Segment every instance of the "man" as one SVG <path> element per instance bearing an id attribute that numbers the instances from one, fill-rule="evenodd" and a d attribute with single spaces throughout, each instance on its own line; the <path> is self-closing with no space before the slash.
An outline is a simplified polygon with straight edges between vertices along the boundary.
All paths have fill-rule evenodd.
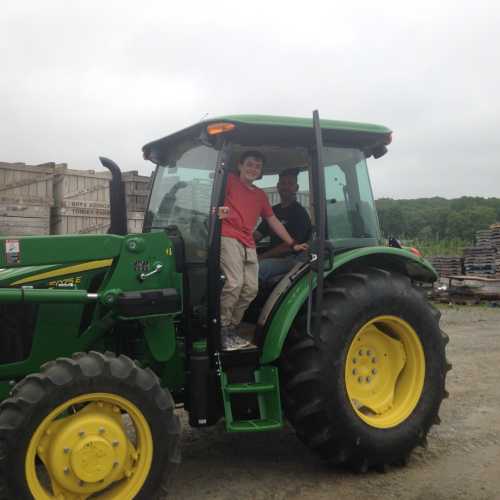
<path id="1" fill-rule="evenodd" d="M 258 264 L 253 233 L 258 218 L 262 217 L 287 250 L 299 252 L 307 248 L 307 245 L 297 244 L 274 214 L 264 191 L 252 184 L 261 177 L 265 159 L 259 151 L 247 151 L 242 155 L 238 164 L 238 175 L 230 173 L 228 177 L 224 205 L 218 209 L 218 216 L 222 220 L 221 235 L 221 253 L 220 266 L 225 277 L 225 281 L 221 295 L 221 325 L 222 347 L 225 351 L 248 347 L 249 343 L 237 334 L 237 329 L 246 310 L 257 294 L 258 288 Z"/>
<path id="2" fill-rule="evenodd" d="M 292 237 L 298 243 L 304 243 L 310 238 L 312 226 L 310 218 L 304 207 L 297 202 L 296 195 L 299 188 L 297 178 L 299 173 L 297 169 L 288 169 L 280 173 L 277 188 L 281 202 L 272 207 L 274 213 Z M 259 226 L 254 235 L 256 242 L 266 236 L 270 236 L 271 240 L 270 249 L 259 255 L 259 281 L 264 285 L 276 276 L 286 274 L 296 263 L 305 261 L 305 253 L 293 253 L 291 248 L 280 240 L 273 232 L 265 219 Z"/>

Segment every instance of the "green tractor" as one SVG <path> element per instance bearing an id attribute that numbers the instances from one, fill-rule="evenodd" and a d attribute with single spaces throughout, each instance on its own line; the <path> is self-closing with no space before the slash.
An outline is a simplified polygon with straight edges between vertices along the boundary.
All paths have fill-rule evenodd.
<path id="1" fill-rule="evenodd" d="M 213 426 L 222 419 L 228 432 L 264 432 L 282 429 L 287 419 L 301 440 L 327 462 L 364 470 L 404 463 L 415 446 L 424 444 L 430 427 L 439 422 L 438 411 L 445 393 L 445 376 L 450 367 L 445 358 L 446 335 L 439 328 L 439 315 L 416 285 L 436 281 L 436 273 L 426 260 L 402 247 L 383 245 L 365 160 L 382 156 L 391 140 L 391 131 L 383 126 L 320 119 L 315 111 L 313 119 L 244 115 L 206 120 L 143 146 L 144 157 L 157 165 L 142 234 L 127 234 L 125 199 L 119 168 L 107 158 L 100 161 L 111 170 L 111 227 L 108 234 L 0 238 L 0 488 L 5 498 L 66 499 L 149 499 L 163 496 L 179 461 L 180 421 L 174 409 L 184 407 L 193 427 Z M 307 261 L 300 263 L 257 296 L 245 319 L 253 327 L 255 347 L 226 352 L 221 349 L 220 320 L 220 293 L 225 279 L 219 268 L 221 223 L 216 208 L 223 205 L 226 179 L 243 151 L 260 150 L 268 160 L 259 187 L 274 187 L 281 169 L 299 168 L 300 199 L 310 213 L 314 229 Z"/>

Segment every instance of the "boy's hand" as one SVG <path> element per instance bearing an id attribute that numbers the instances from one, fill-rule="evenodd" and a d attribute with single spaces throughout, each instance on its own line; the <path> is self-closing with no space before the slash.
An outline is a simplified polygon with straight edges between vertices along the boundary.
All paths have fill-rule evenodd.
<path id="1" fill-rule="evenodd" d="M 307 243 L 304 243 L 300 244 L 295 244 L 292 246 L 292 250 L 297 253 L 308 250 L 309 246 Z"/>
<path id="2" fill-rule="evenodd" d="M 220 206 L 217 211 L 218 215 L 218 218 L 221 220 L 225 219 L 229 217 L 230 211 L 229 207 L 225 206 Z"/>

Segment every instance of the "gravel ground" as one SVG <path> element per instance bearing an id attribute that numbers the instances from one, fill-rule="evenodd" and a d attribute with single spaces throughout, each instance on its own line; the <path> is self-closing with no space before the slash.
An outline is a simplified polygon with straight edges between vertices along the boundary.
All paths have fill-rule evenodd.
<path id="1" fill-rule="evenodd" d="M 407 466 L 403 468 L 391 468 L 384 474 L 372 472 L 362 475 L 353 474 L 340 469 L 329 469 L 323 464 L 298 441 L 291 427 L 274 433 L 239 435 L 226 434 L 221 424 L 209 429 L 199 430 L 190 428 L 183 413 L 184 431 L 182 441 L 183 461 L 177 472 L 169 498 L 184 500 L 193 499 L 319 499 L 344 498 L 369 500 L 393 498 L 416 499 L 500 499 L 500 383 L 500 309 L 481 307 L 443 308 L 442 328 L 450 335 L 447 354 L 454 367 L 447 377 L 447 387 L 451 395 L 441 406 L 442 425 L 431 428 L 428 438 L 428 449 L 415 449 Z"/>

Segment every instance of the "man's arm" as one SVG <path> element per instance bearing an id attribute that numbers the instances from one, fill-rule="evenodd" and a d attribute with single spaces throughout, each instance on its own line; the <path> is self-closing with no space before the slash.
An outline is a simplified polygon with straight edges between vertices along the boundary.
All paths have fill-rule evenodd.
<path id="1" fill-rule="evenodd" d="M 281 243 L 266 251 L 259 254 L 259 259 L 264 259 L 268 258 L 281 257 L 290 254 L 290 249 L 291 251 L 290 245 L 284 242 Z"/>
<path id="2" fill-rule="evenodd" d="M 276 216 L 273 215 L 265 219 L 271 229 L 278 237 L 282 239 L 285 244 L 294 251 L 298 252 L 306 250 L 309 246 L 306 244 L 296 244 L 294 239 L 290 235 L 286 229 Z"/>
<path id="3" fill-rule="evenodd" d="M 296 210 L 296 212 L 289 222 L 287 232 L 299 243 L 304 243 L 309 239 L 311 230 L 311 222 L 307 211 L 300 206 L 301 210 Z M 259 255 L 259 259 L 273 258 L 275 257 L 279 258 L 288 255 L 290 252 L 290 246 L 283 242 L 264 252 Z M 261 225 L 266 223 L 264 221 Z"/>

